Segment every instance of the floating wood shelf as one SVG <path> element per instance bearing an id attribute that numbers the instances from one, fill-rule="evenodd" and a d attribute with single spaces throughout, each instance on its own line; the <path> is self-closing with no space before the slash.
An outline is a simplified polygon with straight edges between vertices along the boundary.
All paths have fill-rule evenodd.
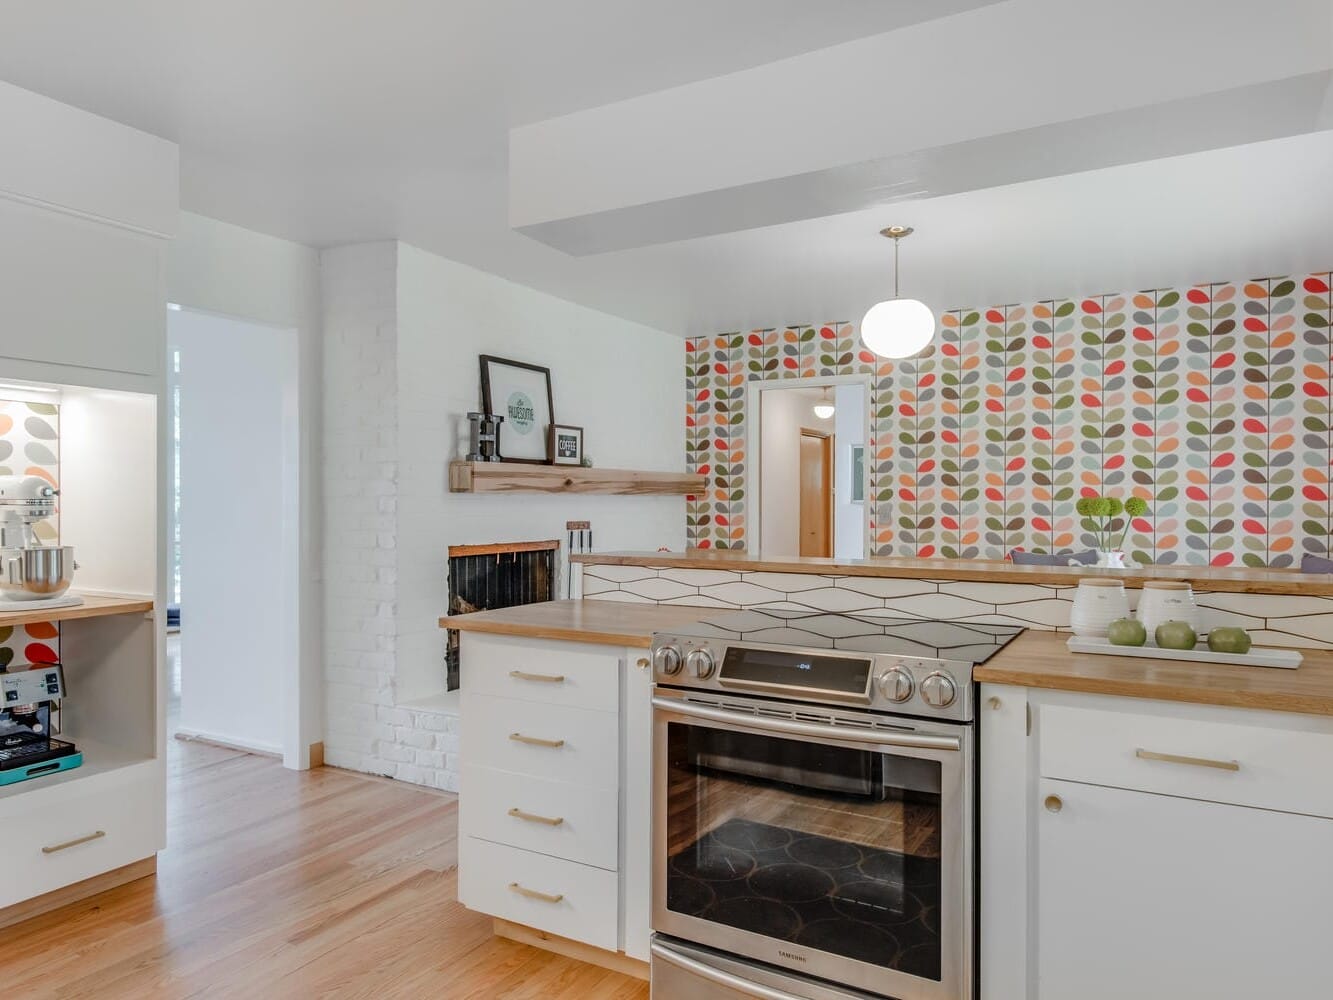
<path id="1" fill-rule="evenodd" d="M 610 469 L 516 463 L 498 463 L 455 461 L 449 467 L 450 492 L 477 493 L 567 493 L 633 495 L 686 495 L 702 493 L 707 490 L 707 477 L 699 474 Z"/>

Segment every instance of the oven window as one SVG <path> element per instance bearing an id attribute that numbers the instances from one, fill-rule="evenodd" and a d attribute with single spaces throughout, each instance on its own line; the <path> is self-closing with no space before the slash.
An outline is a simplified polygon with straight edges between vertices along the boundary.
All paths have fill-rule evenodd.
<path id="1" fill-rule="evenodd" d="M 934 761 L 671 722 L 668 726 L 667 849 L 667 909 L 725 927 L 732 927 L 938 982 L 941 974 L 941 765 Z"/>

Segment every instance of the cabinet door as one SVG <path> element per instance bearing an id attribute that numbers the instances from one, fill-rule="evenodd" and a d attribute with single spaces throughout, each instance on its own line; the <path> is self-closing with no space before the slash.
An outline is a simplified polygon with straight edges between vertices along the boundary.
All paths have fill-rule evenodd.
<path id="1" fill-rule="evenodd" d="M 648 961 L 651 913 L 651 857 L 652 699 L 653 680 L 646 649 L 626 650 L 627 663 L 623 713 L 624 765 L 621 776 L 621 798 L 624 814 L 621 865 L 624 903 L 623 950 L 630 957 Z"/>
<path id="2" fill-rule="evenodd" d="M 1333 821 L 1055 780 L 1042 780 L 1038 800 L 1036 996 L 1043 1000 L 1166 1000 L 1197 996 L 1217 1000 L 1247 1000 L 1278 995 L 1287 1000 L 1320 1000 L 1329 996 L 1327 952 L 1333 933 Z"/>

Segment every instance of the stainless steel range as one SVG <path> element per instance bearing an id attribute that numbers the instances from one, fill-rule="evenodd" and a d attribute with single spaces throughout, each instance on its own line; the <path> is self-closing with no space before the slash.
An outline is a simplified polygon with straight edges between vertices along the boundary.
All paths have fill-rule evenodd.
<path id="1" fill-rule="evenodd" d="M 900 1000 L 958 1000 L 975 996 L 975 751 L 972 670 L 1023 631 L 1010 626 L 775 610 L 722 611 L 687 629 L 654 637 L 653 1000 L 737 1000 L 742 997 L 819 1000 L 890 997 Z"/>

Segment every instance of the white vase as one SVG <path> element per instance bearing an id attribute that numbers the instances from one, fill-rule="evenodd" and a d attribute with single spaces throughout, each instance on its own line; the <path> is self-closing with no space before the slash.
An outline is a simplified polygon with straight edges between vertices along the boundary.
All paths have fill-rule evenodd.
<path id="1" fill-rule="evenodd" d="M 1121 550 L 1097 550 L 1097 554 L 1098 560 L 1096 565 L 1101 568 L 1126 568 L 1124 560 L 1124 552 Z"/>
<path id="2" fill-rule="evenodd" d="M 1187 582 L 1167 581 L 1145 581 L 1138 603 L 1137 617 L 1146 631 L 1149 641 L 1153 641 L 1156 627 L 1166 621 L 1181 621 L 1198 630 L 1198 613 L 1191 585 Z"/>
<path id="3" fill-rule="evenodd" d="M 1118 580 L 1096 578 L 1081 580 L 1074 596 L 1071 609 L 1070 626 L 1075 635 L 1086 637 L 1105 637 L 1110 624 L 1116 620 L 1129 617 L 1129 601 L 1123 583 Z"/>

